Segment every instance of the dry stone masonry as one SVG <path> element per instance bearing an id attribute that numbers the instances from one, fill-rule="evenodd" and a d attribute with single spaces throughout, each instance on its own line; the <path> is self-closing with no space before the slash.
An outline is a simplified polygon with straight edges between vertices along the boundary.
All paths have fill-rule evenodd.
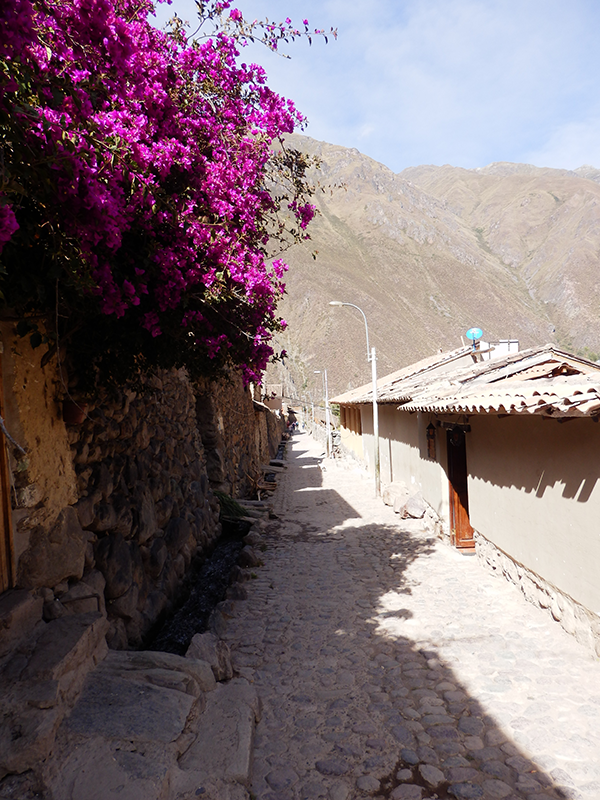
<path id="1" fill-rule="evenodd" d="M 148 378 L 140 391 L 127 390 L 114 397 L 106 394 L 81 426 L 73 426 L 68 430 L 74 454 L 80 498 L 75 507 L 79 523 L 89 540 L 84 584 L 90 575 L 96 586 L 104 581 L 103 593 L 111 626 L 109 645 L 119 648 L 140 644 L 143 637 L 173 600 L 193 558 L 206 553 L 220 533 L 218 503 L 210 490 L 203 459 L 203 448 L 195 423 L 195 397 L 185 373 L 181 371 Z"/>
<path id="2" fill-rule="evenodd" d="M 234 373 L 227 380 L 217 383 L 206 380 L 198 382 L 195 387 L 197 402 L 197 422 L 205 452 L 207 472 L 211 487 L 236 497 L 249 497 L 256 491 L 262 463 L 268 463 L 269 459 L 277 450 L 284 427 L 283 419 L 270 412 L 265 405 L 254 400 L 250 389 L 244 387 L 240 376 Z"/>
<path id="3" fill-rule="evenodd" d="M 26 341 L 14 337 L 5 325 L 1 332 L 5 340 L 4 359 L 5 413 L 8 428 L 21 447 L 11 446 L 12 496 L 17 588 L 33 591 L 43 604 L 43 619 L 47 622 L 72 614 L 99 612 L 110 620 L 108 641 L 111 648 L 139 647 L 156 622 L 170 610 L 194 559 L 209 555 L 220 533 L 219 506 L 212 489 L 218 488 L 238 497 L 249 496 L 261 480 L 261 464 L 269 461 L 280 439 L 284 422 L 255 400 L 235 372 L 222 382 L 206 381 L 193 387 L 183 369 L 142 377 L 138 385 L 111 392 L 100 389 L 92 401 L 73 403 L 55 363 L 43 363 L 40 352 L 32 350 Z"/>
<path id="4" fill-rule="evenodd" d="M 75 477 L 75 503 L 62 508 L 51 525 L 39 514 L 44 501 L 16 509 L 19 524 L 27 533 L 27 544 L 18 560 L 17 586 L 36 590 L 43 599 L 43 616 L 47 622 L 67 614 L 99 611 L 110 619 L 109 645 L 113 650 L 141 645 L 146 635 L 176 600 L 193 559 L 208 555 L 220 533 L 219 504 L 212 490 L 218 488 L 239 497 L 249 495 L 260 482 L 261 462 L 268 462 L 281 436 L 282 421 L 256 401 L 236 374 L 221 384 L 208 381 L 194 388 L 183 369 L 143 378 L 139 387 L 116 392 L 100 391 L 93 404 L 86 404 L 82 420 L 66 425 Z M 20 492 L 39 493 L 26 459 L 15 460 Z"/>
<path id="5" fill-rule="evenodd" d="M 149 723 L 156 706 L 138 709 L 140 692 L 163 702 L 172 730 L 159 726 L 172 745 L 163 752 L 170 769 L 187 747 L 190 729 L 206 705 L 205 694 L 216 690 L 216 681 L 231 681 L 232 673 L 227 647 L 210 632 L 195 641 L 196 653 L 187 659 L 158 653 L 130 656 L 131 650 L 143 646 L 154 627 L 177 601 L 193 563 L 209 556 L 221 532 L 219 504 L 212 488 L 219 487 L 240 498 L 261 483 L 262 464 L 268 463 L 280 440 L 284 423 L 258 402 L 235 374 L 224 384 L 192 385 L 183 369 L 142 377 L 138 385 L 111 392 L 99 390 L 93 402 L 73 404 L 64 396 L 65 384 L 54 368 L 40 363 L 40 356 L 17 341 L 4 360 L 6 425 L 23 449 L 12 447 L 11 457 L 16 587 L 0 595 L 0 796 L 43 797 L 49 781 L 58 787 L 56 797 L 89 797 L 89 764 L 81 771 L 86 751 L 98 763 L 97 753 L 124 751 L 114 737 L 147 743 L 156 732 Z M 234 584 L 214 619 L 213 631 L 219 627 L 232 597 L 244 597 L 243 584 Z M 234 682 L 225 702 L 235 705 L 241 692 L 250 709 L 254 695 Z M 136 783 L 141 765 L 123 755 L 126 780 Z M 218 449 L 222 476 L 207 468 L 207 453 Z M 138 714 L 122 720 L 117 690 Z M 151 783 L 161 767 L 147 749 Z M 59 766 L 70 752 L 73 757 L 63 774 Z M 116 788 L 122 784 L 121 766 L 115 767 Z M 184 772 L 196 769 L 193 756 Z M 258 560 L 247 542 L 246 555 Z M 249 580 L 241 566 L 236 573 Z M 67 790 L 60 782 L 73 781 Z"/>

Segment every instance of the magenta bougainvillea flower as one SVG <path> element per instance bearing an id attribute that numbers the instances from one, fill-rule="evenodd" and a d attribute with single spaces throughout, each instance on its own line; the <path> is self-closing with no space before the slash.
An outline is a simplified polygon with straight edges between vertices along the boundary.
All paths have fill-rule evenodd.
<path id="1" fill-rule="evenodd" d="M 285 263 L 269 259 L 276 238 L 301 239 L 315 211 L 304 174 L 309 162 L 280 143 L 282 137 L 304 123 L 294 104 L 271 91 L 261 67 L 238 63 L 238 43 L 253 32 L 236 8 L 219 27 L 218 16 L 230 8 L 228 2 L 202 4 L 215 33 L 190 42 L 180 26 L 161 32 L 149 23 L 154 6 L 147 0 L 13 0 L 0 6 L 0 137 L 3 153 L 0 169 L 0 247 L 6 304 L 27 321 L 32 312 L 46 311 L 53 321 L 46 329 L 59 331 L 97 367 L 119 357 L 132 366 L 142 364 L 240 365 L 247 379 L 257 379 L 273 352 L 270 341 L 281 325 L 275 308 L 284 288 Z M 286 24 L 265 34 L 269 44 L 293 30 Z"/>

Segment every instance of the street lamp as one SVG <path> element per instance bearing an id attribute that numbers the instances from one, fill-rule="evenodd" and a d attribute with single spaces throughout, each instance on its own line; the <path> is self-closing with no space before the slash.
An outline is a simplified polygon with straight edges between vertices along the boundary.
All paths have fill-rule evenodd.
<path id="1" fill-rule="evenodd" d="M 376 351 L 374 346 L 369 350 L 369 339 L 368 326 L 366 316 L 360 307 L 354 304 L 340 301 L 330 301 L 329 306 L 346 306 L 354 308 L 360 312 L 363 318 L 365 326 L 367 350 L 367 361 L 371 363 L 372 369 L 373 418 L 374 440 L 374 458 L 375 486 L 376 496 L 380 496 L 380 462 L 379 439 L 378 410 L 377 383 L 376 360 Z"/>
<path id="2" fill-rule="evenodd" d="M 325 399 L 326 423 L 326 449 L 327 457 L 331 456 L 331 432 L 330 413 L 328 396 L 328 392 L 327 369 L 323 370 L 314 370 L 314 374 L 322 374 L 323 378 L 324 395 Z"/>

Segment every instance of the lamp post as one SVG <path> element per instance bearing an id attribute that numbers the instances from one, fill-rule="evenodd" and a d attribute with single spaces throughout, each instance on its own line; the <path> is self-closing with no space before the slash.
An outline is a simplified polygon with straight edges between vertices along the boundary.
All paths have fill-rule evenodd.
<path id="1" fill-rule="evenodd" d="M 369 339 L 368 326 L 366 316 L 360 307 L 354 304 L 340 301 L 330 301 L 329 306 L 346 306 L 354 308 L 360 312 L 363 318 L 365 326 L 367 351 L 367 361 L 371 363 L 372 371 L 373 416 L 374 444 L 374 456 L 375 488 L 376 496 L 380 496 L 380 461 L 379 438 L 378 411 L 377 381 L 376 362 L 376 351 L 374 346 L 369 350 Z"/>
<path id="2" fill-rule="evenodd" d="M 325 401 L 326 423 L 326 451 L 327 457 L 330 457 L 332 448 L 331 447 L 331 431 L 330 414 L 328 396 L 328 392 L 327 369 L 323 370 L 315 370 L 313 374 L 322 374 L 323 378 L 324 395 Z"/>

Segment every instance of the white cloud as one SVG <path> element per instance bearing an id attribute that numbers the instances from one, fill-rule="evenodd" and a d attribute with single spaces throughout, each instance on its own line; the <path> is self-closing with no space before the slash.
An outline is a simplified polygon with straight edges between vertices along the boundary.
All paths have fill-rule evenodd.
<path id="1" fill-rule="evenodd" d="M 600 117 L 586 122 L 578 122 L 566 123 L 553 132 L 546 143 L 538 149 L 526 154 L 524 160 L 537 166 L 554 167 L 573 169 L 585 165 L 600 167 Z"/>
<path id="2" fill-rule="evenodd" d="M 376 126 L 370 123 L 363 123 L 360 127 L 358 133 L 358 137 L 362 140 L 369 139 L 376 130 Z"/>

